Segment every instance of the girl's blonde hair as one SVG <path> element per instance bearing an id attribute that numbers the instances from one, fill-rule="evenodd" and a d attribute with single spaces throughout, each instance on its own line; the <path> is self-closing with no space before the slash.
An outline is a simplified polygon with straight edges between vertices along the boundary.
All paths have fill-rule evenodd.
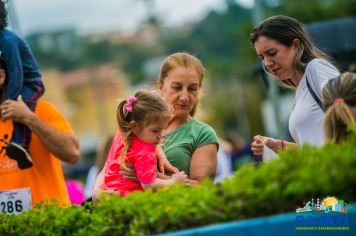
<path id="1" fill-rule="evenodd" d="M 130 111 L 125 108 L 125 104 L 127 104 L 129 100 L 122 100 L 119 104 L 117 108 L 117 116 L 118 126 L 123 139 L 124 147 L 123 151 L 120 157 L 120 166 L 125 169 L 127 169 L 127 153 L 130 147 L 132 142 L 133 128 L 132 123 L 135 122 L 141 130 L 146 127 L 150 124 L 157 122 L 164 122 L 168 121 L 170 117 L 170 113 L 168 107 L 163 100 L 160 95 L 154 92 L 146 91 L 141 91 L 136 92 L 134 96 L 137 100 L 135 102 L 130 104 L 132 109 Z"/>
<path id="2" fill-rule="evenodd" d="M 95 161 L 95 166 L 97 166 L 99 170 L 102 170 L 104 166 L 110 150 L 114 137 L 114 135 L 109 135 L 101 145 L 99 148 L 97 155 L 97 157 Z"/>
<path id="3" fill-rule="evenodd" d="M 325 86 L 323 90 L 323 101 L 324 107 L 326 111 L 324 119 L 324 134 L 327 141 L 333 141 L 336 143 L 340 143 L 348 134 L 347 126 L 355 121 L 355 117 L 356 115 L 353 111 L 351 107 L 356 108 L 356 74 L 347 72 L 341 75 L 340 78 L 334 79 L 328 82 Z"/>
<path id="4" fill-rule="evenodd" d="M 174 53 L 168 56 L 164 61 L 161 67 L 161 68 L 158 80 L 158 85 L 163 85 L 166 77 L 168 76 L 169 72 L 179 67 L 191 68 L 195 70 L 198 73 L 199 77 L 199 88 L 201 88 L 203 80 L 204 80 L 205 76 L 205 69 L 202 63 L 199 59 L 192 55 L 184 52 L 177 52 L 179 53 Z M 200 94 L 199 92 L 198 98 L 196 102 L 193 107 L 192 111 L 190 113 L 191 116 L 194 116 L 198 108 L 198 107 L 200 100 Z"/>

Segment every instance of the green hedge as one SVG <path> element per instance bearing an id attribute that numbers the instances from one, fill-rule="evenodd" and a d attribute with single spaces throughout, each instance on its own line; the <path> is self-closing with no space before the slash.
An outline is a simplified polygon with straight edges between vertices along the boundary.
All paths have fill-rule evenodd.
<path id="1" fill-rule="evenodd" d="M 218 185 L 213 184 L 207 181 L 199 187 L 173 186 L 153 193 L 150 191 L 132 194 L 124 199 L 116 196 L 111 197 L 97 205 L 88 205 L 87 208 L 76 206 L 61 208 L 52 205 L 34 209 L 16 216 L 0 214 L 0 235 L 141 235 L 161 233 L 215 223 L 251 218 L 285 212 L 295 211 L 296 205 L 313 198 L 331 196 L 335 196 L 349 202 L 355 202 L 356 198 L 356 146 L 356 139 L 354 135 L 346 142 L 337 146 L 330 144 L 320 149 L 307 146 L 296 152 L 281 153 L 281 159 L 264 164 L 244 166 L 231 178 Z"/>

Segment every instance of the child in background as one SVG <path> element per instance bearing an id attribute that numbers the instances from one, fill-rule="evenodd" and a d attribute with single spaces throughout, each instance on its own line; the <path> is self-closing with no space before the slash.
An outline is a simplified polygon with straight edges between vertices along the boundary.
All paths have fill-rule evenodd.
<path id="1" fill-rule="evenodd" d="M 329 142 L 341 143 L 346 137 L 350 133 L 348 129 L 349 125 L 356 122 L 356 73 L 345 72 L 339 78 L 331 80 L 327 83 L 323 89 L 323 104 L 326 111 L 324 119 L 324 133 L 326 141 Z"/>
<path id="2" fill-rule="evenodd" d="M 71 204 L 75 205 L 79 205 L 82 204 L 85 199 L 84 190 L 83 184 L 78 180 L 74 179 L 70 179 L 72 180 L 66 180 L 66 186 L 71 203 Z"/>
<path id="3" fill-rule="evenodd" d="M 184 183 L 188 180 L 187 176 L 183 171 L 172 175 L 170 179 L 161 179 L 157 178 L 156 167 L 156 147 L 160 142 L 162 137 L 162 133 L 170 117 L 170 113 L 167 106 L 159 95 L 152 92 L 139 91 L 133 96 L 131 96 L 126 100 L 121 101 L 117 109 L 117 117 L 119 129 L 115 136 L 104 168 L 105 172 L 104 180 L 105 190 L 119 192 L 121 196 L 125 196 L 129 193 L 136 191 L 143 191 L 148 188 L 155 189 L 179 183 Z M 127 179 L 118 172 L 129 168 L 133 168 L 139 182 Z"/>
<path id="4" fill-rule="evenodd" d="M 22 39 L 12 32 L 6 29 L 7 23 L 7 11 L 5 5 L 5 1 L 0 0 L 0 56 L 4 59 L 6 66 L 7 78 L 6 76 L 7 89 L 3 95 L 1 103 L 6 99 L 17 100 L 20 94 L 23 100 L 32 111 L 34 111 L 37 101 L 41 97 L 44 92 L 44 86 L 41 77 L 39 67 L 29 47 Z M 20 169 L 25 169 L 32 166 L 32 159 L 28 151 L 31 137 L 31 131 L 27 126 L 13 121 L 13 131 L 10 142 L 6 148 L 6 153 L 8 157 L 17 161 L 17 164 Z M 6 113 L 9 112 L 5 107 L 1 111 L 2 117 L 6 117 Z"/>

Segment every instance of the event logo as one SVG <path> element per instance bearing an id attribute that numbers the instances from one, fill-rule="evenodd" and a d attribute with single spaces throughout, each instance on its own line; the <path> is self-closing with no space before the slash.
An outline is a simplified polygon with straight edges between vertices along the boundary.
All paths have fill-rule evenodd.
<path id="1" fill-rule="evenodd" d="M 297 208 L 296 211 L 297 215 L 295 219 L 295 229 L 298 230 L 350 230 L 348 217 L 347 212 L 348 204 L 343 200 L 339 200 L 334 197 L 328 197 L 320 201 L 319 197 L 315 202 L 314 198 L 309 201 L 301 208 Z"/>
<path id="2" fill-rule="evenodd" d="M 9 137 L 6 133 L 3 138 L 0 138 L 0 155 L 1 155 L 5 156 L 6 154 L 6 147 L 8 143 L 8 140 L 7 140 Z"/>

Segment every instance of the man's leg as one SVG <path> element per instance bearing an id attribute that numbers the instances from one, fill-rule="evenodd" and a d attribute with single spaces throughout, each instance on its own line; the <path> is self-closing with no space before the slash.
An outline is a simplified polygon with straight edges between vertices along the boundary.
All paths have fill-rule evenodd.
<path id="1" fill-rule="evenodd" d="M 16 160 L 19 168 L 21 169 L 25 169 L 33 166 L 32 159 L 30 154 L 28 150 L 31 139 L 31 135 L 32 133 L 30 129 L 25 125 L 20 123 L 14 122 L 13 123 L 13 128 L 12 137 L 9 144 L 7 145 L 6 152 L 7 156 L 12 159 Z M 27 104 L 32 111 L 34 110 L 35 106 L 35 104 Z"/>

